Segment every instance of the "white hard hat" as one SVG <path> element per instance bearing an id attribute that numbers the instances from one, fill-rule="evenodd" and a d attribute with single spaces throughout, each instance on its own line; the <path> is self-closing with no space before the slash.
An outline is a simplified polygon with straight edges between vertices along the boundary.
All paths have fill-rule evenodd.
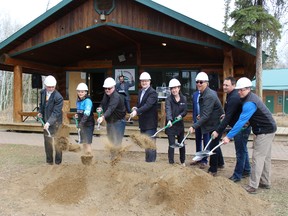
<path id="1" fill-rule="evenodd" d="M 201 81 L 209 81 L 208 75 L 204 72 L 199 72 L 196 77 L 195 80 L 198 81 L 198 80 Z"/>
<path id="2" fill-rule="evenodd" d="M 76 89 L 78 91 L 88 91 L 88 86 L 84 83 L 79 83 Z"/>
<path id="3" fill-rule="evenodd" d="M 52 86 L 56 86 L 57 82 L 55 78 L 51 75 L 50 75 L 46 77 L 44 81 L 44 85 L 47 86 L 51 87 Z"/>
<path id="4" fill-rule="evenodd" d="M 244 77 L 240 78 L 236 83 L 236 85 L 235 89 L 240 89 L 248 87 L 252 87 L 252 83 L 251 80 L 246 77 Z"/>
<path id="5" fill-rule="evenodd" d="M 175 78 L 174 78 L 170 80 L 169 84 L 169 88 L 181 86 L 181 83 L 179 82 L 180 81 Z"/>
<path id="6" fill-rule="evenodd" d="M 139 78 L 139 80 L 151 80 L 151 77 L 149 73 L 145 72 L 141 73 L 141 74 Z"/>
<path id="7" fill-rule="evenodd" d="M 109 77 L 105 79 L 103 86 L 105 88 L 110 88 L 116 85 L 116 84 L 115 80 L 111 77 Z"/>

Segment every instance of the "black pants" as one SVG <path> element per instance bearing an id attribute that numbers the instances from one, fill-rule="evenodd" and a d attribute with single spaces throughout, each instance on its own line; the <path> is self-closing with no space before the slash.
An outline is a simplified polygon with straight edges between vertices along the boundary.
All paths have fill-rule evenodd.
<path id="1" fill-rule="evenodd" d="M 168 135 L 169 146 L 168 149 L 168 159 L 170 164 L 173 164 L 174 162 L 174 148 L 171 148 L 170 146 L 175 144 L 175 135 Z M 186 152 L 185 145 L 181 148 L 179 148 L 180 157 L 180 161 L 181 163 L 185 163 L 185 156 Z M 184 131 L 180 133 L 180 134 L 176 136 L 177 138 L 178 143 L 181 143 L 182 139 L 183 141 L 184 135 Z"/>
<path id="2" fill-rule="evenodd" d="M 44 142 L 46 157 L 46 162 L 48 163 L 52 163 L 54 162 L 53 157 L 53 137 L 48 137 L 48 134 L 46 130 L 44 130 Z M 62 160 L 62 151 L 58 149 L 55 149 L 55 164 L 61 164 Z M 58 130 L 59 126 L 50 126 L 49 129 L 50 134 L 51 132 L 51 136 L 55 136 L 55 135 Z"/>
<path id="3" fill-rule="evenodd" d="M 218 147 L 217 149 L 212 152 L 216 153 L 210 156 L 209 164 L 210 166 L 208 170 L 210 172 L 217 172 L 219 166 L 223 166 L 224 164 L 224 159 L 222 154 L 221 147 Z M 216 146 L 218 145 L 222 136 L 222 134 L 219 134 L 217 138 L 212 140 L 209 146 L 210 151 L 211 150 Z M 211 137 L 211 132 L 210 135 Z"/>

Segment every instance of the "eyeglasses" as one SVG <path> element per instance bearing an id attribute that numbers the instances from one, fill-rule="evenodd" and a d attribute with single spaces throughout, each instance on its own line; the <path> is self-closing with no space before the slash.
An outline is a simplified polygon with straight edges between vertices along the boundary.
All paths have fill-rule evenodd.
<path id="1" fill-rule="evenodd" d="M 196 81 L 196 84 L 201 84 L 201 85 L 207 81 Z"/>
<path id="2" fill-rule="evenodd" d="M 241 88 L 243 89 L 239 89 L 237 90 L 242 92 L 248 89 L 246 88 Z"/>
<path id="3" fill-rule="evenodd" d="M 113 88 L 103 88 L 106 90 L 111 90 Z"/>

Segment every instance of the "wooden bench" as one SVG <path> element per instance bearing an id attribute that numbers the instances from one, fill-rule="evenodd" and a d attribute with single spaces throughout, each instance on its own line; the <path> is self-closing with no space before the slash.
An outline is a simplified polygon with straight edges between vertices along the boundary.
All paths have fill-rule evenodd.
<path id="1" fill-rule="evenodd" d="M 21 115 L 22 121 L 23 122 L 25 122 L 29 117 L 33 117 L 36 121 L 37 120 L 36 115 L 37 117 L 38 112 L 32 112 L 34 111 L 30 112 L 26 112 L 21 111 L 17 112 Z"/>

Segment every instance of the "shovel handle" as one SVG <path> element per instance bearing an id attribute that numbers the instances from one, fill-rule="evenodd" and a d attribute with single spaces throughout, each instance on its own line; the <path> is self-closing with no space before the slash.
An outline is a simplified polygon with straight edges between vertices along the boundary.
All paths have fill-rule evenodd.
<path id="1" fill-rule="evenodd" d="M 206 146 L 205 145 L 204 151 L 207 150 L 207 149 L 211 142 L 214 138 L 212 135 L 209 141 Z"/>
<path id="2" fill-rule="evenodd" d="M 180 145 L 181 147 L 184 143 L 184 142 L 190 134 L 189 130 L 188 132 L 181 142 Z"/>
<path id="3" fill-rule="evenodd" d="M 210 151 L 210 153 L 214 153 L 212 152 L 223 144 L 225 143 L 223 141 L 221 142 Z"/>
<path id="4" fill-rule="evenodd" d="M 78 127 L 78 119 L 74 117 L 72 118 L 74 119 L 76 126 L 77 129 Z"/>
<path id="5" fill-rule="evenodd" d="M 154 137 L 160 132 L 168 128 L 169 127 L 171 126 L 167 125 L 166 126 L 157 131 L 156 133 L 151 136 L 153 138 Z M 177 119 L 175 119 L 172 123 L 172 125 L 181 120 L 183 119 L 181 118 Z"/>
<path id="6" fill-rule="evenodd" d="M 44 122 L 42 118 L 38 117 L 37 118 L 41 123 L 43 127 L 45 123 Z"/>

